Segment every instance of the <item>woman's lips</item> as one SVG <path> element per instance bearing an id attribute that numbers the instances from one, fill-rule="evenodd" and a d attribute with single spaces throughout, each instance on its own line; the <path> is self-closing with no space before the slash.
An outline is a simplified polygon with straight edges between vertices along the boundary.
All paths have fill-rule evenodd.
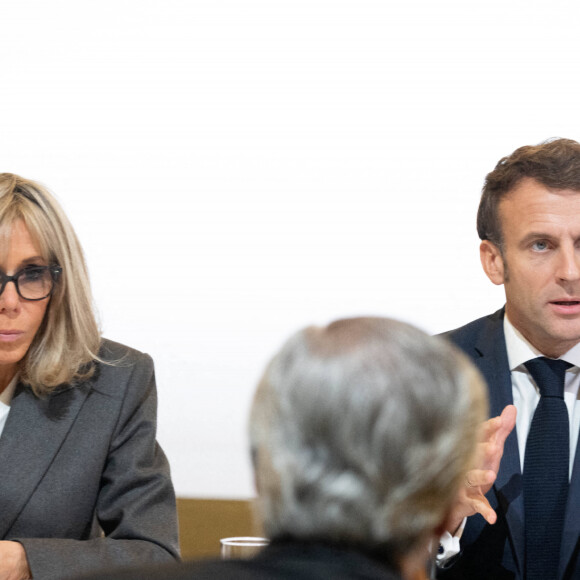
<path id="1" fill-rule="evenodd" d="M 10 342 L 17 341 L 24 333 L 23 331 L 15 330 L 0 330 L 0 342 Z"/>

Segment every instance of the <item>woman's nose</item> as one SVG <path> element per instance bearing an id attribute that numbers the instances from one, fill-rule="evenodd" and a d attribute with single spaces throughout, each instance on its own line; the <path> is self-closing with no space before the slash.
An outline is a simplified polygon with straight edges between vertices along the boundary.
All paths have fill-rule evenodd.
<path id="1" fill-rule="evenodd" d="M 10 281 L 6 283 L 0 297 L 0 311 L 3 310 L 8 309 L 12 310 L 17 307 L 20 303 L 20 297 L 18 294 L 14 281 Z"/>

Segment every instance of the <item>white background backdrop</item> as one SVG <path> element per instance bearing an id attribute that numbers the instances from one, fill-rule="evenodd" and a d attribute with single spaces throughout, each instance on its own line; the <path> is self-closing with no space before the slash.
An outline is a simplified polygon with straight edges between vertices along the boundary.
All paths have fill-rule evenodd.
<path id="1" fill-rule="evenodd" d="M 411 321 L 432 333 L 452 328 L 501 307 L 503 294 L 480 272 L 475 217 L 482 180 L 504 154 L 555 135 L 580 139 L 579 2 L 496 1 L 244 0 L 10 0 L 0 3 L 0 169 L 44 182 L 61 200 L 85 247 L 104 335 L 150 353 L 156 361 L 159 395 L 159 438 L 170 458 L 179 495 L 206 497 L 246 497 L 254 493 L 246 453 L 245 422 L 253 388 L 268 358 L 289 334 L 304 325 L 352 315 L 379 314 Z"/>

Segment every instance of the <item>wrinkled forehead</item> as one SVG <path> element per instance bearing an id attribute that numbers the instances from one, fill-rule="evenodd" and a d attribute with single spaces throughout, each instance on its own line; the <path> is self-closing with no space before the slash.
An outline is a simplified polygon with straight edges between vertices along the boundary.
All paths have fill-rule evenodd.
<path id="1" fill-rule="evenodd" d="M 574 209 L 570 204 L 576 204 L 580 198 L 580 190 L 555 188 L 550 187 L 534 179 L 526 178 L 519 181 L 517 185 L 504 194 L 498 205 L 498 217 L 503 228 L 505 220 L 509 218 L 519 223 L 528 214 L 546 215 L 559 214 L 570 217 L 575 215 Z"/>

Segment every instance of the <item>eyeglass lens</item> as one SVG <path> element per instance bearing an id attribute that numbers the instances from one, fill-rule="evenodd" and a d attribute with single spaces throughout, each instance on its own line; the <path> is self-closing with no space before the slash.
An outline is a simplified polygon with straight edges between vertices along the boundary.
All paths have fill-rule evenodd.
<path id="1" fill-rule="evenodd" d="M 51 293 L 53 286 L 53 277 L 48 267 L 28 267 L 16 274 L 15 284 L 16 283 L 18 292 L 22 298 L 30 300 L 37 300 L 47 297 Z"/>
<path id="2" fill-rule="evenodd" d="M 18 287 L 22 296 L 29 299 L 38 299 L 46 296 L 51 292 L 53 283 L 52 275 L 48 269 L 42 268 L 27 268 L 18 275 Z"/>

